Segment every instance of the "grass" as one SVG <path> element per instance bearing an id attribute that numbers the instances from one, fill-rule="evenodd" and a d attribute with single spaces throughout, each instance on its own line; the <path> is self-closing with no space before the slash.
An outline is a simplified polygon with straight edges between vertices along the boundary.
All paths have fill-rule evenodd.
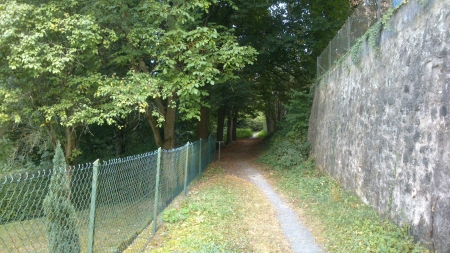
<path id="1" fill-rule="evenodd" d="M 343 190 L 337 182 L 316 169 L 314 161 L 310 159 L 291 169 L 271 170 L 271 179 L 275 181 L 278 187 L 302 213 L 305 218 L 313 229 L 313 233 L 320 243 L 330 252 L 428 252 L 426 249 L 414 243 L 412 238 L 408 235 L 408 227 L 399 227 L 389 221 L 379 218 L 378 214 L 371 208 L 362 203 L 356 196 Z"/>
<path id="2" fill-rule="evenodd" d="M 148 221 L 151 217 L 145 217 L 141 214 L 147 214 L 153 207 L 150 200 L 146 201 L 135 202 L 131 205 L 116 205 L 105 207 L 98 207 L 97 212 L 95 238 L 95 243 L 94 248 L 95 252 L 115 252 L 120 248 L 128 245 L 120 245 L 125 241 L 129 240 L 131 236 L 140 232 L 147 225 Z M 45 218 L 38 218 L 36 219 L 13 222 L 0 225 L 0 252 L 48 252 L 47 245 L 48 244 L 45 223 Z M 81 248 L 83 252 L 87 251 L 88 236 L 89 232 L 88 228 L 89 216 L 89 210 L 77 212 Z"/>
<path id="3" fill-rule="evenodd" d="M 242 129 L 238 128 L 236 130 L 236 138 L 238 139 L 242 139 L 249 138 L 253 137 L 253 132 L 250 128 L 246 129 Z"/>
<path id="4" fill-rule="evenodd" d="M 288 245 L 278 238 L 281 232 L 274 229 L 277 225 L 273 218 L 275 211 L 271 209 L 271 205 L 258 188 L 249 182 L 231 175 L 226 175 L 221 167 L 211 167 L 204 176 L 185 199 L 164 211 L 163 216 L 164 223 L 152 240 L 146 252 L 289 252 Z"/>
<path id="5" fill-rule="evenodd" d="M 260 138 L 264 139 L 264 137 L 265 139 L 268 135 L 267 131 L 263 130 L 261 130 L 261 131 L 257 133 L 257 137 Z"/>

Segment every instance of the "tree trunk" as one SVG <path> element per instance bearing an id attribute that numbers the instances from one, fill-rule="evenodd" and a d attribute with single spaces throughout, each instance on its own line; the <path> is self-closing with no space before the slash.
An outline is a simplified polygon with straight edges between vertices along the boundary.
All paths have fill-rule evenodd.
<path id="1" fill-rule="evenodd" d="M 233 141 L 232 137 L 233 131 L 232 132 L 233 126 L 233 112 L 234 111 L 230 110 L 227 115 L 227 138 L 226 143 L 228 144 L 232 142 Z"/>
<path id="2" fill-rule="evenodd" d="M 237 129 L 237 123 L 238 111 L 236 111 L 238 110 L 234 111 L 233 115 L 232 128 L 232 141 L 236 141 L 237 139 L 236 131 Z"/>
<path id="3" fill-rule="evenodd" d="M 266 124 L 267 132 L 269 133 L 273 133 L 275 130 L 275 126 L 273 120 L 270 116 L 266 116 Z"/>
<path id="4" fill-rule="evenodd" d="M 58 168 L 61 169 L 65 169 L 65 171 L 67 179 L 66 184 L 67 182 L 67 187 L 69 191 L 69 192 L 68 198 L 70 202 L 71 196 L 71 180 L 73 172 L 71 167 L 70 165 L 74 163 L 75 163 L 75 159 L 71 159 L 72 157 L 72 152 L 74 148 L 75 150 L 75 129 L 72 127 L 65 127 L 65 139 L 66 137 L 65 145 L 64 150 L 65 148 L 65 157 L 67 168 Z"/>
<path id="5" fill-rule="evenodd" d="M 146 118 L 148 122 L 151 127 L 155 141 L 155 142 L 158 147 L 162 147 L 163 142 L 162 135 L 160 131 L 160 128 L 158 128 L 156 120 L 153 117 L 151 109 L 148 106 L 146 109 Z"/>
<path id="6" fill-rule="evenodd" d="M 66 164 L 70 165 L 74 163 L 75 162 L 75 158 L 71 159 L 73 150 L 76 148 L 75 141 L 75 131 L 73 127 L 65 127 L 65 137 L 66 139 L 64 147 L 65 151 L 65 156 Z"/>
<path id="7" fill-rule="evenodd" d="M 125 127 L 121 129 L 117 128 L 114 130 L 115 136 L 115 154 L 116 158 L 118 158 L 122 156 L 125 151 Z"/>
<path id="8" fill-rule="evenodd" d="M 218 114 L 217 131 L 217 141 L 223 141 L 223 135 L 224 125 L 225 117 L 225 113 L 223 108 L 219 108 L 218 110 Z"/>
<path id="9" fill-rule="evenodd" d="M 153 108 L 149 107 L 146 108 L 146 117 L 151 127 L 154 137 L 157 146 L 167 150 L 175 148 L 175 128 L 176 110 L 177 110 L 175 106 L 171 106 L 176 99 L 176 94 L 172 95 L 174 96 L 169 97 L 167 103 L 167 108 L 164 107 L 163 102 L 160 98 L 155 98 L 155 102 L 158 108 L 159 113 L 161 113 L 164 117 L 164 121 L 162 124 L 163 129 L 158 128 L 157 122 L 152 113 Z"/>
<path id="10" fill-rule="evenodd" d="M 164 124 L 163 122 L 164 135 L 164 139 L 163 143 L 161 147 L 167 150 L 175 148 L 175 127 L 176 111 L 176 107 L 171 107 L 170 104 L 171 99 L 172 101 L 172 96 L 169 100 L 169 104 L 166 110 L 165 119 Z"/>
<path id="11" fill-rule="evenodd" d="M 209 109 L 205 107 L 202 106 L 200 110 L 200 121 L 198 122 L 197 133 L 197 138 L 207 139 L 209 135 Z"/>
<path id="12" fill-rule="evenodd" d="M 275 106 L 277 105 L 274 103 L 272 104 L 266 105 L 265 115 L 266 121 L 266 129 L 268 133 L 272 133 L 275 131 L 276 125 L 276 114 L 277 114 Z"/>

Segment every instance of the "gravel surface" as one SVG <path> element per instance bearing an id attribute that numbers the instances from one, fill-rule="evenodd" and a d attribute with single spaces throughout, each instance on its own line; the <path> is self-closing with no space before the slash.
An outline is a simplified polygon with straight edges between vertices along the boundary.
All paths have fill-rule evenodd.
<path id="1" fill-rule="evenodd" d="M 245 140 L 240 140 L 222 149 L 222 153 L 223 161 L 218 163 L 223 163 L 228 173 L 233 174 L 248 180 L 253 183 L 263 192 L 274 207 L 277 213 L 277 217 L 282 228 L 284 235 L 290 243 L 293 252 L 304 253 L 308 253 L 323 252 L 320 246 L 315 241 L 312 235 L 299 219 L 297 214 L 282 198 L 279 194 L 275 192 L 271 185 L 267 182 L 262 173 L 252 165 L 252 160 L 260 154 L 260 140 L 256 139 L 249 139 Z"/>
<path id="2" fill-rule="evenodd" d="M 277 212 L 277 216 L 284 233 L 284 234 L 290 243 L 293 251 L 298 253 L 302 252 L 307 253 L 323 252 L 315 241 L 312 235 L 302 223 L 298 219 L 297 215 L 289 206 L 273 189 L 267 182 L 264 177 L 256 170 L 252 168 L 246 168 L 245 171 L 250 179 L 266 196 L 273 205 Z"/>

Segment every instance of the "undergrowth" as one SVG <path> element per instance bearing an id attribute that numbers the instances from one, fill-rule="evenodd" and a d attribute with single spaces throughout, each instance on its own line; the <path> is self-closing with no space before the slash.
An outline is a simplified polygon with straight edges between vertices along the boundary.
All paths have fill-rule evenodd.
<path id="1" fill-rule="evenodd" d="M 259 132 L 258 132 L 257 136 L 258 138 L 262 138 L 263 139 L 267 137 L 268 135 L 267 131 L 263 130 Z"/>
<path id="2" fill-rule="evenodd" d="M 275 134 L 272 138 L 264 155 L 260 157 L 259 161 L 268 164 L 274 169 L 271 173 L 278 183 L 278 187 L 296 203 L 304 210 L 307 216 L 325 228 L 318 232 L 326 249 L 331 252 L 427 252 L 424 248 L 414 243 L 412 238 L 408 234 L 408 227 L 399 227 L 388 221 L 380 218 L 374 210 L 363 203 L 354 195 L 344 191 L 337 182 L 317 169 L 314 160 L 308 157 L 309 145 L 305 141 L 305 137 L 291 138 L 283 138 L 281 134 Z"/>
<path id="3" fill-rule="evenodd" d="M 309 115 L 312 102 L 312 95 L 307 93 L 308 92 L 291 90 L 291 98 L 288 104 L 284 105 L 288 112 L 285 117 L 285 121 L 280 123 L 280 127 L 276 133 L 266 139 L 266 147 L 270 147 L 270 151 L 265 153 L 257 159 L 258 161 L 269 165 L 274 169 L 293 168 L 301 165 L 307 158 L 310 152 L 311 146 L 306 140 L 306 136 L 308 129 Z"/>
<path id="4" fill-rule="evenodd" d="M 253 136 L 253 132 L 250 128 L 246 128 L 242 129 L 241 128 L 237 128 L 236 131 L 236 138 L 239 139 L 251 138 Z"/>
<path id="5" fill-rule="evenodd" d="M 293 97 L 287 106 L 288 112 L 278 131 L 266 140 L 265 152 L 256 161 L 268 164 L 271 170 L 270 174 L 274 177 L 280 190 L 290 197 L 293 203 L 297 203 L 314 226 L 313 232 L 326 249 L 331 252 L 427 252 L 424 248 L 414 243 L 412 238 L 408 234 L 408 227 L 399 227 L 392 223 L 379 217 L 375 210 L 366 205 L 353 194 L 346 192 L 337 182 L 317 168 L 314 160 L 309 157 L 310 151 L 310 145 L 307 141 L 308 120 L 311 106 L 310 95 L 302 92 L 293 92 Z"/>
<path id="6" fill-rule="evenodd" d="M 228 187 L 223 181 L 218 181 L 214 184 L 210 183 L 205 186 L 203 190 L 199 192 L 193 191 L 190 196 L 181 203 L 179 207 L 170 208 L 164 211 L 162 218 L 165 222 L 165 230 L 161 235 L 164 239 L 164 246 L 151 250 L 151 252 L 240 252 L 244 250 L 237 245 L 246 245 L 233 230 L 234 224 L 236 227 L 243 215 L 240 210 L 239 192 L 235 189 Z M 206 171 L 203 178 L 211 180 L 211 177 L 223 176 L 223 169 L 216 167 Z"/>

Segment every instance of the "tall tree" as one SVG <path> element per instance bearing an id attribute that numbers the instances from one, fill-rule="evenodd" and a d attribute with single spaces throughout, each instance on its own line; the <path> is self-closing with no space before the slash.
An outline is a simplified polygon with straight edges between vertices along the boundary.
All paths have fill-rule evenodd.
<path id="1" fill-rule="evenodd" d="M 256 52 L 250 47 L 237 45 L 237 39 L 228 28 L 221 26 L 202 22 L 201 18 L 205 16 L 209 8 L 216 1 L 210 0 L 178 1 L 137 1 L 133 2 L 117 0 L 113 2 L 109 1 L 99 1 L 94 4 L 93 12 L 107 14 L 108 18 L 104 18 L 103 25 L 114 30 L 119 39 L 116 47 L 120 49 L 114 53 L 112 63 L 121 65 L 129 69 L 128 75 L 118 77 L 99 89 L 99 93 L 113 98 L 114 106 L 135 110 L 139 110 L 144 113 L 153 131 L 156 143 L 163 148 L 169 149 L 175 147 L 175 139 L 174 128 L 177 109 L 184 119 L 199 118 L 200 108 L 202 104 L 201 97 L 208 95 L 207 91 L 201 88 L 207 85 L 212 85 L 236 78 L 235 72 L 253 61 Z"/>
<path id="2" fill-rule="evenodd" d="M 202 95 L 207 97 L 207 92 L 200 89 L 204 86 L 212 85 L 236 78 L 235 72 L 253 61 L 256 52 L 250 47 L 239 46 L 236 38 L 228 28 L 216 25 L 204 25 L 201 19 L 215 0 L 176 1 L 143 0 L 139 1 L 115 0 L 89 2 L 65 0 L 57 1 L 18 1 L 8 0 L 0 3 L 0 119 L 2 124 L 25 125 L 35 133 L 45 133 L 45 137 L 55 146 L 58 139 L 62 139 L 67 162 L 71 162 L 78 153 L 77 140 L 83 127 L 92 124 L 115 123 L 133 111 L 144 114 L 153 131 L 156 143 L 166 149 L 173 148 L 175 144 L 174 126 L 177 112 L 185 119 L 198 118 Z"/>
<path id="3" fill-rule="evenodd" d="M 306 0 L 268 1 L 264 0 L 248 1 L 242 1 L 234 1 L 238 8 L 234 9 L 226 5 L 215 6 L 211 8 L 209 21 L 219 23 L 229 27 L 233 27 L 241 45 L 249 45 L 258 50 L 258 56 L 256 64 L 247 67 L 241 74 L 244 80 L 251 80 L 253 91 L 259 94 L 252 103 L 258 103 L 261 111 L 265 112 L 269 129 L 275 129 L 277 122 L 286 114 L 283 104 L 288 102 L 291 89 L 302 90 L 308 89 L 315 79 L 316 67 L 316 59 L 348 17 L 351 11 L 349 1 L 345 0 L 328 1 L 322 0 Z"/>
<path id="4" fill-rule="evenodd" d="M 3 124 L 7 122 L 29 130 L 21 131 L 31 136 L 36 136 L 32 133 L 44 134 L 40 139 L 49 139 L 54 148 L 58 139 L 62 139 L 67 163 L 77 154 L 76 142 L 79 135 L 77 131 L 82 124 L 75 115 L 84 111 L 86 107 L 92 105 L 99 77 L 96 71 L 100 65 L 98 58 L 99 45 L 107 44 L 107 40 L 103 40 L 107 32 L 99 27 L 91 16 L 80 14 L 80 5 L 74 1 L 4 1 L 0 6 L 0 119 Z M 43 141 L 37 141 L 30 146 L 38 145 Z"/>

